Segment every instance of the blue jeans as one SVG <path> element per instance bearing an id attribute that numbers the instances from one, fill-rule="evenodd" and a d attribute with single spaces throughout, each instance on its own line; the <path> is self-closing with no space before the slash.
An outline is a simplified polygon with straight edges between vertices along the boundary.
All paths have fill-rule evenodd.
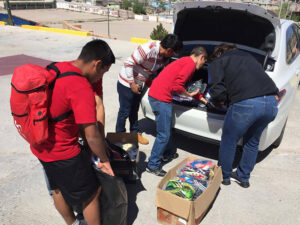
<path id="1" fill-rule="evenodd" d="M 151 169 L 156 169 L 160 168 L 161 164 L 161 159 L 163 156 L 168 157 L 173 155 L 177 150 L 173 147 L 172 140 L 172 103 L 166 103 L 155 99 L 149 96 L 148 98 L 153 112 L 155 116 L 156 124 L 156 132 L 157 132 L 155 141 L 148 162 L 148 167 Z"/>
<path id="2" fill-rule="evenodd" d="M 138 123 L 138 112 L 141 99 L 141 95 L 135 93 L 131 91 L 131 89 L 123 85 L 119 82 L 117 84 L 117 89 L 119 96 L 119 102 L 120 106 L 117 119 L 116 128 L 116 132 L 126 132 L 125 123 L 126 125 L 126 120 L 129 116 L 130 128 L 130 133 L 135 133 L 139 132 Z"/>
<path id="3" fill-rule="evenodd" d="M 255 165 L 257 156 L 260 139 L 263 131 L 271 121 L 273 121 L 277 114 L 278 110 L 277 106 L 278 102 L 274 96 L 263 96 L 245 100 L 235 103 L 229 107 L 224 120 L 221 142 L 219 150 L 219 163 L 222 167 L 223 179 L 229 181 L 236 150 L 237 143 L 243 136 L 243 153 L 236 172 L 241 181 L 248 182 L 250 177 L 250 174 Z"/>

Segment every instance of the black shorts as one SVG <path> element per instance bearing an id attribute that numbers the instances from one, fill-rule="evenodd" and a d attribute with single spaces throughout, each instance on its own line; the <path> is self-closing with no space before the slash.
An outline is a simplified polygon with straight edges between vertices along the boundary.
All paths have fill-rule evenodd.
<path id="1" fill-rule="evenodd" d="M 76 156 L 70 159 L 51 162 L 44 162 L 40 160 L 44 168 L 48 178 L 51 190 L 59 189 L 68 205 L 73 206 L 80 206 L 84 202 L 90 198 L 97 190 L 99 186 L 94 170 L 92 166 L 91 160 L 88 154 L 85 150 L 81 150 L 81 152 Z"/>

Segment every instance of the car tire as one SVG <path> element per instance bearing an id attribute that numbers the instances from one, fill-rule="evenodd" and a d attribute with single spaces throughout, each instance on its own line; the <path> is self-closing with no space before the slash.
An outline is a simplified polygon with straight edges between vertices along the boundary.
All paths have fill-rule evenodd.
<path id="1" fill-rule="evenodd" d="M 284 133 L 286 127 L 287 119 L 283 127 L 280 135 L 275 141 L 272 145 L 274 148 L 278 148 L 280 145 L 282 141 Z"/>

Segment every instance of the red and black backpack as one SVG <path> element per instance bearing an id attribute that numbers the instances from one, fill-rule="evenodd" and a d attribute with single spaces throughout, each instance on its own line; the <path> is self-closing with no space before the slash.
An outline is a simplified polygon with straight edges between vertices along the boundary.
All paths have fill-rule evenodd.
<path id="1" fill-rule="evenodd" d="M 72 114 L 72 110 L 69 111 L 55 118 L 49 118 L 49 103 L 51 100 L 52 92 L 56 79 L 72 75 L 81 76 L 81 74 L 74 72 L 66 72 L 61 74 L 59 70 L 55 65 L 55 63 L 52 63 L 46 67 L 46 69 L 38 65 L 26 64 L 16 68 L 14 71 L 11 82 L 11 93 L 10 102 L 11 110 L 15 126 L 22 137 L 28 142 L 33 145 L 39 144 L 45 141 L 48 137 L 48 123 L 62 121 Z"/>

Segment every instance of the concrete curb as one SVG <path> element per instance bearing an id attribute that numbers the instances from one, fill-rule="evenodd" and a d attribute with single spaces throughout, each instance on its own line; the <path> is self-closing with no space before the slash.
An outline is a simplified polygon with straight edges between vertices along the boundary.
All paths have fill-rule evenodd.
<path id="1" fill-rule="evenodd" d="M 41 27 L 37 26 L 23 25 L 20 27 L 27 29 L 38 30 L 52 32 L 67 34 L 82 36 L 89 36 L 91 35 L 90 32 L 86 32 L 80 31 L 71 30 L 55 28 Z"/>
<path id="2" fill-rule="evenodd" d="M 146 39 L 142 38 L 132 37 L 130 40 L 130 42 L 139 44 L 143 44 L 148 42 L 152 40 L 150 39 Z"/>
<path id="3" fill-rule="evenodd" d="M 83 32 L 89 32 L 91 37 L 92 36 L 103 38 L 116 40 L 117 38 L 105 35 L 97 34 L 93 32 L 95 31 L 87 31 L 82 29 L 70 24 L 65 21 L 62 22 L 63 28 L 67 28 L 69 30 L 73 30 Z"/>

